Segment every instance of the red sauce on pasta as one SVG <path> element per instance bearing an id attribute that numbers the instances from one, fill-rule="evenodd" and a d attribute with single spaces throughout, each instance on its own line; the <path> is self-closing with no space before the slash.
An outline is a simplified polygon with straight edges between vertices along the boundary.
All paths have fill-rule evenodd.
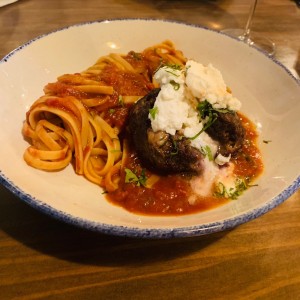
<path id="1" fill-rule="evenodd" d="M 148 93 L 154 86 L 142 76 L 140 74 L 136 73 L 121 71 L 113 67 L 109 67 L 100 77 L 102 81 L 109 85 L 113 86 L 116 91 L 122 95 L 138 95 L 142 96 Z"/>

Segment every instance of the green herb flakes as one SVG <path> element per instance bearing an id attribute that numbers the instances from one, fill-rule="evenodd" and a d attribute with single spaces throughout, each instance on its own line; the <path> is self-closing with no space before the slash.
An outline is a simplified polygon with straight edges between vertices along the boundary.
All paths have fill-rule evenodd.
<path id="1" fill-rule="evenodd" d="M 173 155 L 177 155 L 179 150 L 178 149 L 177 143 L 174 139 L 173 141 L 173 145 L 175 149 L 174 151 L 169 154 Z"/>
<path id="2" fill-rule="evenodd" d="M 123 107 L 124 107 L 124 100 L 122 96 L 123 95 L 119 95 L 118 100 L 119 105 Z"/>
<path id="3" fill-rule="evenodd" d="M 218 113 L 231 113 L 233 112 L 227 109 L 216 109 L 206 100 L 205 100 L 198 103 L 197 108 L 199 115 L 200 119 L 203 121 L 204 125 L 201 131 L 195 135 L 196 136 L 189 138 L 192 140 L 196 139 L 200 134 L 206 130 L 216 121 L 218 117 Z"/>
<path id="4" fill-rule="evenodd" d="M 209 162 L 210 161 L 213 161 L 213 157 L 211 149 L 208 145 L 207 145 L 203 147 L 202 146 L 200 150 L 203 155 L 208 157 Z"/>
<path id="5" fill-rule="evenodd" d="M 139 61 L 140 60 L 142 59 L 142 55 L 143 54 L 139 53 L 132 51 L 131 54 L 134 59 Z"/>
<path id="6" fill-rule="evenodd" d="M 245 179 L 237 178 L 235 182 L 235 187 L 227 188 L 225 186 L 222 182 L 220 182 L 216 185 L 215 189 L 214 196 L 219 197 L 227 198 L 228 199 L 235 200 L 249 187 L 255 185 L 248 185 L 248 184 Z"/>
<path id="7" fill-rule="evenodd" d="M 145 174 L 145 170 L 144 169 L 142 170 L 140 175 L 139 176 L 137 175 L 131 170 L 127 168 L 125 168 L 125 183 L 132 183 L 136 185 L 137 186 L 142 186 L 146 187 L 146 183 L 147 179 Z"/>
<path id="8" fill-rule="evenodd" d="M 158 107 L 154 107 L 150 109 L 149 108 L 149 113 L 152 119 L 154 120 L 156 115 L 158 112 Z"/>
<path id="9" fill-rule="evenodd" d="M 179 90 L 180 86 L 181 85 L 174 80 L 171 80 L 170 83 L 173 87 L 175 91 Z"/>

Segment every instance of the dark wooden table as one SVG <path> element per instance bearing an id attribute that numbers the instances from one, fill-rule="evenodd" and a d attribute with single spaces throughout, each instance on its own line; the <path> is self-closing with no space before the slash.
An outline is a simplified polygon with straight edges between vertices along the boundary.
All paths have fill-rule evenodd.
<path id="1" fill-rule="evenodd" d="M 143 240 L 108 236 L 76 228 L 53 219 L 36 211 L 19 200 L 3 187 L 0 187 L 0 299 L 182 299 L 300 299 L 300 195 L 299 191 L 278 207 L 259 218 L 230 231 L 194 238 L 162 240 Z M 244 27 L 250 0 L 197 0 L 174 1 L 136 0 L 19 0 L 18 2 L 0 8 L 0 57 L 34 37 L 59 28 L 81 22 L 112 18 L 153 18 L 179 20 L 202 25 L 219 30 L 230 27 Z M 277 48 L 276 56 L 298 79 L 300 72 L 300 10 L 293 0 L 261 0 L 258 4 L 253 26 L 253 30 L 263 33 L 275 41 Z"/>

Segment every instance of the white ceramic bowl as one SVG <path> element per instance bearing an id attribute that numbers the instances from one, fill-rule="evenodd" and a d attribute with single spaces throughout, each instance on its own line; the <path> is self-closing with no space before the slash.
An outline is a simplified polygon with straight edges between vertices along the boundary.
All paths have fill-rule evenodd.
<path id="1" fill-rule="evenodd" d="M 39 37 L 21 46 L 0 61 L 0 118 L 1 126 L 0 137 L 1 145 L 0 168 L 0 180 L 3 185 L 30 205 L 61 220 L 89 229 L 105 233 L 126 236 L 159 238 L 180 237 L 206 234 L 232 228 L 259 216 L 281 203 L 300 187 L 300 141 L 299 137 L 300 123 L 300 84 L 282 65 L 255 49 L 225 35 L 206 29 L 191 25 L 173 22 L 154 20 L 113 20 L 75 25 Z M 23 153 L 28 144 L 24 141 L 21 133 L 22 123 L 30 106 L 43 92 L 43 87 L 49 82 L 54 82 L 58 75 L 81 71 L 94 63 L 98 57 L 111 52 L 120 52 L 125 53 L 131 50 L 140 50 L 169 38 L 189 58 L 193 58 L 204 64 L 211 63 L 221 71 L 227 83 L 242 103 L 242 112 L 255 122 L 260 133 L 259 143 L 266 169 L 257 181 L 258 187 L 249 189 L 238 200 L 208 211 L 187 216 L 165 217 L 142 216 L 130 213 L 119 207 L 112 205 L 104 199 L 101 189 L 80 176 L 76 175 L 71 167 L 54 174 L 30 168 L 23 160 Z M 267 145 L 262 140 L 272 140 Z"/>

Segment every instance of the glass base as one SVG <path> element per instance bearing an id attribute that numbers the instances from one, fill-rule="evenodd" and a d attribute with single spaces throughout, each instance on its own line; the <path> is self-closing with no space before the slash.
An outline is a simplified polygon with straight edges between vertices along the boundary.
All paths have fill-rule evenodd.
<path id="1" fill-rule="evenodd" d="M 222 30 L 222 32 L 228 35 L 239 39 L 244 42 L 261 50 L 267 54 L 267 55 L 272 56 L 275 54 L 275 43 L 271 40 L 267 38 L 262 36 L 258 33 L 256 33 L 251 31 L 250 36 L 250 37 L 245 36 L 244 34 L 244 30 L 240 29 L 226 29 Z"/>

